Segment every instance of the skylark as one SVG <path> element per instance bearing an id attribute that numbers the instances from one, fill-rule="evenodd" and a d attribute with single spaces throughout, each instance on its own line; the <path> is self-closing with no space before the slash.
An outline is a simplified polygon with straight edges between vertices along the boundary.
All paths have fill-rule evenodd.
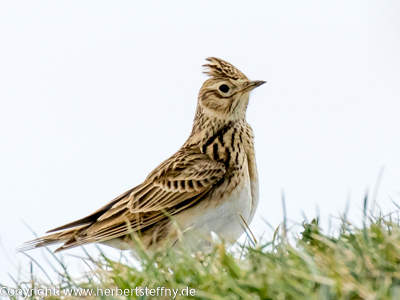
<path id="1" fill-rule="evenodd" d="M 222 239 L 228 242 L 235 242 L 244 231 L 243 220 L 248 224 L 253 220 L 259 199 L 258 176 L 254 149 L 253 132 L 246 120 L 246 111 L 249 100 L 249 93 L 266 81 L 251 81 L 239 70 L 229 63 L 221 59 L 212 57 L 207 59 L 204 73 L 210 76 L 204 83 L 199 92 L 197 107 L 191 134 L 180 150 L 163 162 L 148 175 L 144 182 L 124 193 L 90 215 L 78 220 L 48 231 L 49 235 L 25 243 L 20 251 L 54 244 L 63 243 L 55 252 L 91 243 L 101 243 L 123 250 L 136 248 L 131 234 L 137 232 L 145 248 L 151 250 L 162 245 L 174 246 L 178 238 L 177 225 L 181 233 L 190 228 L 205 237 L 210 236 L 210 232 L 214 232 Z"/>

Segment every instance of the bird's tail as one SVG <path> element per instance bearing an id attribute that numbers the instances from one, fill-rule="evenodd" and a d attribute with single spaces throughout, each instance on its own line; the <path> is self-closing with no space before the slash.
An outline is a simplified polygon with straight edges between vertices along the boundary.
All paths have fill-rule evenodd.
<path id="1" fill-rule="evenodd" d="M 55 244 L 64 243 L 61 247 L 55 250 L 54 252 L 58 252 L 68 248 L 66 244 L 70 244 L 72 241 L 76 241 L 76 237 L 84 230 L 89 226 L 86 225 L 74 228 L 65 230 L 45 236 L 26 242 L 20 247 L 17 250 L 17 252 L 22 252 L 30 250 L 37 248 L 50 246 Z"/>

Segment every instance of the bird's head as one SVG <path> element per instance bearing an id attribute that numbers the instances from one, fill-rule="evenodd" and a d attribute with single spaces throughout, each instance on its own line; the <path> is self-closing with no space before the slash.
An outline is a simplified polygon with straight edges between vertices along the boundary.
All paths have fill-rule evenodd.
<path id="1" fill-rule="evenodd" d="M 239 70 L 229 63 L 221 59 L 213 57 L 205 59 L 209 62 L 202 67 L 205 67 L 204 73 L 211 77 L 205 81 L 199 92 L 198 105 L 201 109 L 203 114 L 209 117 L 213 117 L 218 119 L 231 120 L 244 119 L 249 99 L 249 94 L 252 90 L 265 83 L 265 81 L 251 81 Z"/>

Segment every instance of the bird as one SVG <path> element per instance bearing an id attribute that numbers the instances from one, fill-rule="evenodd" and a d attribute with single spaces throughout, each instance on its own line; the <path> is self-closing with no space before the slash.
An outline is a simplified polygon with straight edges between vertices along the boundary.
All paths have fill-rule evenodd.
<path id="1" fill-rule="evenodd" d="M 244 223 L 249 225 L 254 217 L 259 201 L 259 184 L 254 144 L 253 130 L 246 120 L 246 112 L 249 101 L 250 92 L 266 82 L 259 80 L 251 81 L 238 69 L 226 61 L 215 57 L 208 57 L 204 66 L 204 72 L 208 76 L 199 91 L 196 110 L 191 133 L 186 141 L 178 151 L 155 168 L 142 183 L 120 195 L 107 204 L 86 217 L 48 231 L 48 235 L 27 242 L 17 251 L 25 251 L 55 244 L 63 244 L 53 252 L 61 251 L 92 243 L 99 243 L 123 250 L 135 250 L 137 245 L 132 238 L 132 234 L 137 234 L 144 249 L 151 252 L 164 247 L 174 247 L 181 236 L 185 236 L 186 232 L 196 232 L 199 237 L 196 246 L 211 237 L 213 233 L 228 243 L 234 243 L 245 231 Z"/>

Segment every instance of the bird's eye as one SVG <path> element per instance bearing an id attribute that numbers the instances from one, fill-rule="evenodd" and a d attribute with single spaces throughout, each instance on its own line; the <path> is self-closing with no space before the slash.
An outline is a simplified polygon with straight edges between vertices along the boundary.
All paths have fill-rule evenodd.
<path id="1" fill-rule="evenodd" d="M 225 85 L 227 84 L 222 84 L 219 88 L 220 91 L 224 93 L 227 93 L 229 90 L 229 86 Z"/>

